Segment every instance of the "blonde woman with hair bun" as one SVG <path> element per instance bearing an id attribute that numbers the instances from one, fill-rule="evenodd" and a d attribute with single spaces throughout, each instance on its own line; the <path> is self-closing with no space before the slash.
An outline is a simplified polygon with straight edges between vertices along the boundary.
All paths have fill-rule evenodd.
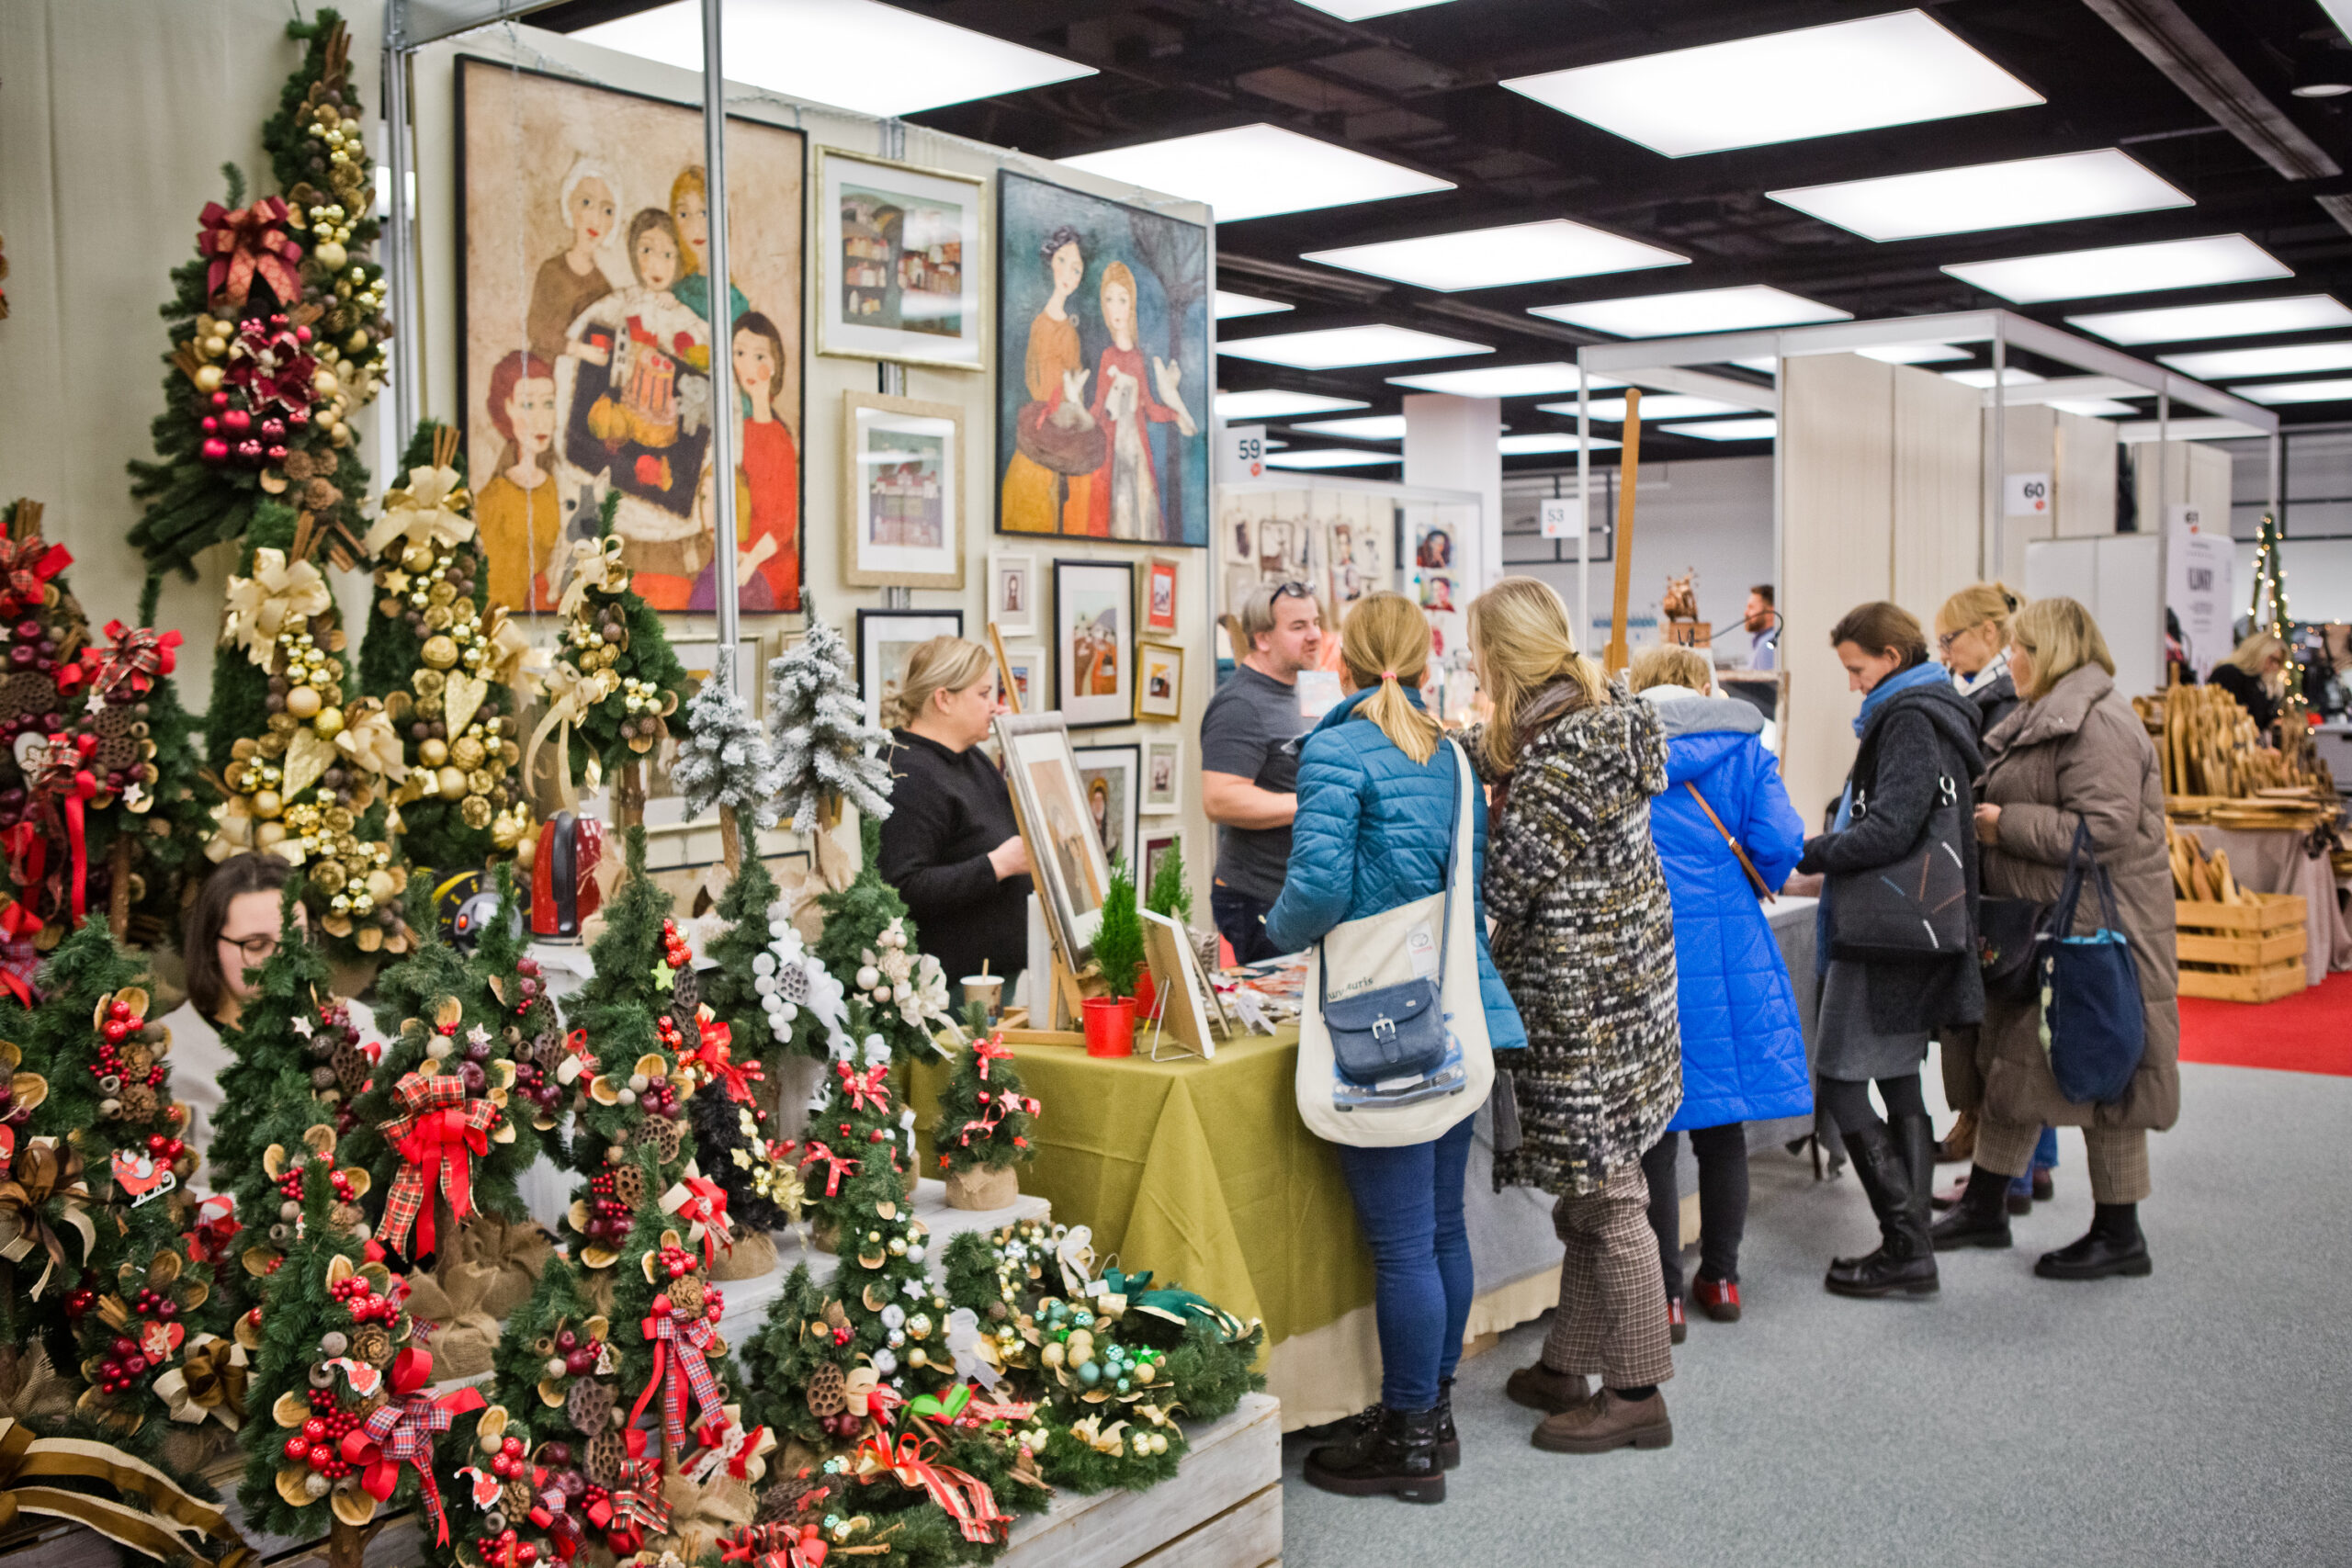
<path id="1" fill-rule="evenodd" d="M 1301 744 L 1296 811 L 1284 887 L 1267 917 L 1267 930 L 1282 952 L 1308 948 L 1342 922 L 1371 917 L 1443 891 L 1457 802 L 1473 814 L 1473 864 L 1457 869 L 1457 887 L 1477 897 L 1487 827 L 1482 793 L 1464 784 L 1454 750 L 1423 704 L 1431 634 L 1424 614 L 1402 594 L 1383 591 L 1366 596 L 1349 612 L 1339 638 L 1346 698 L 1320 720 Z M 1348 1495 L 1390 1495 L 1425 1503 L 1443 1500 L 1445 1471 L 1460 1458 L 1449 1397 L 1473 1296 L 1473 1270 L 1464 1214 L 1464 1180 L 1476 1105 L 1463 1105 L 1459 1122 L 1431 1142 L 1396 1147 L 1336 1147 L 1375 1269 L 1375 1314 L 1383 1364 L 1382 1402 L 1360 1415 L 1340 1442 L 1314 1450 L 1306 1461 L 1305 1479 L 1319 1488 Z M 1527 1041 L 1481 934 L 1477 966 L 1488 1033 L 1495 1051 L 1519 1050 Z"/>
<path id="2" fill-rule="evenodd" d="M 2003 582 L 1981 581 L 1959 591 L 1945 601 L 1935 615 L 1936 644 L 1940 661 L 1950 672 L 1955 688 L 1978 711 L 1980 737 L 2017 706 L 2019 700 L 2006 652 L 2012 617 L 2025 602 Z"/>
<path id="3" fill-rule="evenodd" d="M 1651 832 L 1652 799 L 1668 788 L 1668 750 L 1657 708 L 1609 682 L 1578 650 L 1565 604 L 1544 581 L 1507 577 L 1469 604 L 1466 627 L 1476 671 L 1495 715 L 1463 739 L 1492 792 L 1495 821 L 1487 892 L 1498 965 L 1521 1009 L 1531 1048 L 1512 1075 L 1524 1142 L 1495 1161 L 1498 1178 L 1555 1194 L 1555 1226 L 1565 1246 L 1560 1307 L 1538 1363 L 1510 1374 L 1506 1392 L 1515 1402 L 1548 1413 L 1532 1438 L 1537 1447 L 1569 1454 L 1669 1445 L 1673 1431 L 1658 1385 L 1672 1376 L 1668 1305 L 1641 1159 L 1668 1126 L 1682 1096 L 1674 933 L 1668 891 Z"/>
<path id="4" fill-rule="evenodd" d="M 990 654 L 979 643 L 942 636 L 911 649 L 902 678 L 886 690 L 882 716 L 893 732 L 891 812 L 880 822 L 879 874 L 905 898 L 925 951 L 939 958 L 951 983 L 983 971 L 1004 978 L 1007 995 L 1026 964 L 1027 900 L 1032 886 L 1026 845 L 1019 835 L 1005 780 L 981 747 L 1001 707 Z"/>

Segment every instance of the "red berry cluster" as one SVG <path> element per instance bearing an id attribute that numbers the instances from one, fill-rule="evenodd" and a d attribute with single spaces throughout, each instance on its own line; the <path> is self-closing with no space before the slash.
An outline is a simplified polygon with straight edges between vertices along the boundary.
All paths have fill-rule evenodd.
<path id="1" fill-rule="evenodd" d="M 390 1328 L 400 1316 L 400 1304 L 390 1296 L 378 1293 L 372 1280 L 364 1275 L 355 1274 L 330 1286 L 331 1297 L 345 1303 L 355 1323 L 380 1322 Z"/>
<path id="2" fill-rule="evenodd" d="M 680 933 L 673 920 L 665 918 L 662 927 L 662 938 L 664 945 L 664 960 L 673 970 L 684 968 L 692 960 L 691 948 Z"/>
<path id="3" fill-rule="evenodd" d="M 497 1568 L 506 1568 L 510 1562 L 519 1568 L 526 1568 L 539 1560 L 539 1551 L 535 1543 L 520 1540 L 516 1530 L 510 1527 L 496 1535 L 486 1535 L 476 1538 L 475 1548 L 482 1562 Z"/>
<path id="4" fill-rule="evenodd" d="M 179 1316 L 180 1307 L 177 1301 L 150 1287 L 143 1287 L 133 1295 L 130 1303 L 132 1314 L 140 1319 L 153 1318 L 168 1322 Z"/>
<path id="5" fill-rule="evenodd" d="M 602 1350 L 602 1342 L 567 1327 L 559 1331 L 555 1342 L 557 1354 L 563 1359 L 567 1375 L 575 1376 L 586 1375 L 594 1371 Z M 543 1453 L 546 1462 L 559 1466 L 569 1462 L 569 1450 L 561 1461 Z"/>
<path id="6" fill-rule="evenodd" d="M 96 1384 L 100 1393 L 108 1395 L 125 1393 L 142 1381 L 151 1369 L 149 1359 L 141 1351 L 138 1340 L 128 1336 L 119 1336 L 111 1341 L 99 1363 Z"/>
<path id="7" fill-rule="evenodd" d="M 308 349 L 312 331 L 306 325 L 289 327 L 288 315 L 275 313 L 266 319 L 248 318 L 237 325 L 239 342 L 230 356 L 223 385 L 198 406 L 209 409 L 198 420 L 205 437 L 198 451 L 202 461 L 218 466 L 234 460 L 252 468 L 286 460 L 289 434 L 308 427 L 316 361 Z"/>
<path id="8" fill-rule="evenodd" d="M 65 1295 L 62 1307 L 70 1318 L 78 1319 L 88 1313 L 96 1303 L 98 1294 L 94 1283 L 95 1276 L 86 1272 L 79 1284 Z"/>
<path id="9" fill-rule="evenodd" d="M 535 1059 L 516 1058 L 514 1062 L 514 1079 L 512 1093 L 525 1104 L 533 1105 L 552 1114 L 560 1111 L 566 1097 L 565 1086 L 559 1083 Z"/>
<path id="10" fill-rule="evenodd" d="M 489 1466 L 491 1472 L 503 1481 L 532 1474 L 532 1469 L 526 1456 L 526 1445 L 519 1436 L 508 1436 L 503 1439 L 499 1452 L 490 1458 Z"/>
<path id="11" fill-rule="evenodd" d="M 288 1463 L 304 1465 L 331 1481 L 351 1474 L 355 1467 L 341 1456 L 340 1446 L 343 1438 L 361 1426 L 361 1417 L 356 1413 L 337 1409 L 334 1393 L 329 1390 L 312 1390 L 309 1399 L 314 1414 L 304 1421 L 298 1433 L 288 1438 L 282 1450 Z"/>
<path id="12" fill-rule="evenodd" d="M 665 1246 L 660 1249 L 656 1268 L 673 1280 L 682 1279 L 693 1271 L 695 1267 L 695 1258 L 681 1247 Z"/>
<path id="13" fill-rule="evenodd" d="M 96 1060 L 87 1066 L 101 1094 L 112 1099 L 130 1084 L 159 1089 L 165 1081 L 166 1070 L 159 1061 L 137 1076 L 125 1071 L 122 1057 L 122 1044 L 142 1033 L 147 1021 L 127 1002 L 117 998 L 107 1005 Z"/>
<path id="14" fill-rule="evenodd" d="M 631 1218 L 628 1205 L 617 1197 L 617 1179 L 614 1172 L 605 1169 L 590 1179 L 589 1218 L 583 1232 L 587 1239 L 616 1247 L 628 1233 Z"/>

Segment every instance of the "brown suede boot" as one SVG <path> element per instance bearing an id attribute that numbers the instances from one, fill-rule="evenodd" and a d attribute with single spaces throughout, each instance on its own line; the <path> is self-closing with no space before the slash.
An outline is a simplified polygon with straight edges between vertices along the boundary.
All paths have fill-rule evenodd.
<path id="1" fill-rule="evenodd" d="M 1580 1405 L 1546 1417 L 1532 1432 L 1532 1445 L 1551 1452 L 1596 1454 L 1624 1447 L 1649 1450 L 1670 1447 L 1673 1430 L 1661 1393 L 1655 1392 L 1638 1402 L 1629 1402 L 1611 1390 L 1603 1390 L 1600 1395 Z"/>
<path id="2" fill-rule="evenodd" d="M 1535 1365 L 1512 1371 L 1504 1389 L 1511 1402 L 1551 1415 L 1574 1409 L 1589 1402 L 1592 1395 L 1584 1374 L 1559 1372 L 1539 1361 Z"/>

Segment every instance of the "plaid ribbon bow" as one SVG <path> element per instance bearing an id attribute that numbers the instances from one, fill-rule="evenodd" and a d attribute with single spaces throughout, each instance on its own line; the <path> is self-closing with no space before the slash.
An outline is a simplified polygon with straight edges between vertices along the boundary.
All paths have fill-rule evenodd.
<path id="1" fill-rule="evenodd" d="M 801 1168 L 821 1161 L 827 1165 L 826 1197 L 837 1197 L 844 1175 L 854 1171 L 860 1163 L 857 1159 L 837 1154 L 821 1141 L 810 1139 L 800 1162 Z"/>
<path id="2" fill-rule="evenodd" d="M 849 1095 L 854 1111 L 868 1109 L 869 1100 L 874 1110 L 886 1112 L 890 1109 L 887 1063 L 871 1066 L 861 1072 L 854 1070 L 844 1061 L 836 1061 L 835 1067 L 842 1080 L 843 1091 Z"/>
<path id="3" fill-rule="evenodd" d="M 405 1113 L 379 1123 L 379 1129 L 395 1145 L 403 1159 L 386 1202 L 379 1235 L 390 1246 L 413 1258 L 435 1251 L 435 1194 L 447 1196 L 454 1222 L 462 1223 L 472 1214 L 471 1158 L 488 1154 L 488 1132 L 498 1117 L 498 1108 L 487 1100 L 468 1100 L 462 1078 L 451 1073 L 426 1077 L 413 1072 L 402 1076 L 393 1089 Z M 412 1253 L 407 1246 L 413 1229 L 416 1245 Z"/>
<path id="4" fill-rule="evenodd" d="M 714 1321 L 721 1308 L 718 1292 L 707 1292 L 706 1314 L 683 1324 L 666 1294 L 655 1296 L 651 1314 L 640 1321 L 643 1334 L 654 1346 L 653 1373 L 630 1411 L 629 1425 L 633 1429 L 658 1388 L 662 1397 L 663 1431 L 669 1450 L 674 1454 L 684 1450 L 685 1443 L 685 1407 L 690 1393 L 699 1420 L 723 1414 L 723 1393 L 706 1359 L 716 1347 Z"/>
<path id="5" fill-rule="evenodd" d="M 646 1457 L 646 1433 L 634 1427 L 626 1434 L 628 1456 L 621 1466 L 621 1483 L 609 1493 L 608 1505 L 591 1510 L 592 1520 L 606 1532 L 608 1547 L 617 1555 L 634 1553 L 642 1546 L 647 1534 L 668 1534 L 673 1522 L 673 1511 L 662 1495 L 660 1466 Z"/>
<path id="6" fill-rule="evenodd" d="M 754 1097 L 751 1083 L 764 1079 L 763 1068 L 756 1058 L 738 1066 L 731 1057 L 731 1028 L 726 1022 L 702 1018 L 698 1021 L 699 1039 L 697 1044 L 682 1055 L 682 1062 L 705 1078 L 721 1084 L 731 1100 L 742 1104 L 752 1104 Z"/>
<path id="7" fill-rule="evenodd" d="M 225 298 L 232 309 L 243 311 L 253 282 L 257 275 L 282 305 L 290 308 L 300 301 L 300 285 L 291 265 L 300 257 L 300 248 L 282 230 L 290 213 L 282 198 L 268 196 L 237 210 L 227 209 L 217 202 L 208 202 L 199 214 L 198 252 L 209 259 L 207 288 L 209 299 Z"/>
<path id="8" fill-rule="evenodd" d="M 18 538 L 0 537 L 0 582 L 19 609 L 43 603 L 45 583 L 73 562 L 73 557 L 63 545 L 52 545 L 36 533 Z"/>
<path id="9" fill-rule="evenodd" d="M 149 627 L 130 628 L 118 620 L 109 622 L 104 629 L 111 643 L 96 661 L 96 692 L 104 697 L 127 680 L 135 694 L 146 695 L 157 676 L 174 673 L 177 649 L 185 639 L 177 629 L 159 633 Z"/>
<path id="10" fill-rule="evenodd" d="M 830 1552 L 820 1524 L 808 1523 L 798 1526 L 777 1524 L 743 1526 L 718 1542 L 722 1563 L 746 1563 L 751 1568 L 821 1568 Z"/>
<path id="11" fill-rule="evenodd" d="M 367 1417 L 361 1427 L 345 1435 L 341 1445 L 344 1460 L 361 1468 L 361 1485 L 380 1503 L 390 1500 L 398 1483 L 401 1464 L 412 1464 L 418 1472 L 427 1516 L 435 1525 L 437 1544 L 448 1544 L 447 1520 L 434 1472 L 434 1438 L 452 1427 L 456 1415 L 482 1408 L 486 1402 L 480 1389 L 467 1388 L 436 1397 L 420 1392 L 431 1379 L 431 1357 L 425 1350 L 411 1347 L 399 1352 L 390 1367 L 388 1401 Z"/>
<path id="12" fill-rule="evenodd" d="M 984 1544 L 1001 1541 L 1011 1520 L 999 1509 L 989 1484 L 969 1473 L 933 1462 L 926 1455 L 940 1445 L 910 1434 L 902 1434 L 893 1449 L 885 1439 L 868 1438 L 859 1446 L 854 1458 L 855 1472 L 861 1480 L 871 1480 L 886 1472 L 895 1474 L 902 1485 L 923 1488 L 933 1501 L 954 1519 L 966 1540 Z"/>
<path id="13" fill-rule="evenodd" d="M 101 792 L 96 774 L 86 765 L 98 742 L 95 735 L 52 736 L 40 753 L 26 780 L 45 823 L 56 824 L 61 817 L 68 846 L 70 865 L 70 906 L 74 926 L 79 927 L 86 912 L 87 865 L 86 809 Z"/>
<path id="14" fill-rule="evenodd" d="M 725 1190 L 711 1180 L 691 1170 L 661 1199 L 661 1209 L 692 1222 L 689 1239 L 701 1241 L 707 1267 L 715 1266 L 718 1248 L 732 1249 L 731 1228 L 727 1211 L 728 1200 Z"/>

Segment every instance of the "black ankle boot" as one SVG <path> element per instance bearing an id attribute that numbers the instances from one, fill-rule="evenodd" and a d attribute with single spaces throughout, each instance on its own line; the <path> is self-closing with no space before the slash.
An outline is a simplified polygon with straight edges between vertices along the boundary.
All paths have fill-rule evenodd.
<path id="1" fill-rule="evenodd" d="M 1345 1495 L 1365 1496 L 1388 1494 L 1411 1502 L 1438 1503 L 1444 1499 L 1445 1479 L 1436 1449 L 1441 1406 L 1417 1412 L 1401 1412 L 1381 1405 L 1372 1420 L 1359 1420 L 1353 1432 L 1339 1443 L 1311 1450 L 1304 1468 L 1304 1478 L 1317 1488 Z"/>
<path id="2" fill-rule="evenodd" d="M 1973 1167 L 1964 1190 L 1950 1213 L 1933 1225 L 1930 1234 L 1934 1250 L 1946 1253 L 1966 1247 L 2007 1248 L 2014 1244 L 2006 1201 L 2010 1179 L 1980 1165 Z"/>
<path id="3" fill-rule="evenodd" d="M 1926 1192 L 1914 1190 L 1905 1156 L 1889 1127 L 1883 1123 L 1844 1134 L 1847 1150 L 1882 1228 L 1882 1245 L 1876 1251 L 1860 1258 L 1834 1259 L 1824 1283 L 1833 1293 L 1877 1298 L 1898 1292 L 1915 1295 L 1934 1294 L 1939 1289 L 1937 1268 L 1926 1222 Z"/>
<path id="4" fill-rule="evenodd" d="M 1450 1378 L 1440 1381 L 1437 1412 L 1436 1447 L 1442 1468 L 1451 1470 L 1458 1467 L 1461 1461 L 1461 1448 L 1451 1403 L 1455 1380 Z"/>
<path id="5" fill-rule="evenodd" d="M 2068 1280 L 2088 1280 L 2114 1276 L 2144 1277 L 2152 1273 L 2152 1261 L 2136 1218 L 2136 1204 L 2097 1204 L 2090 1230 L 2074 1244 L 2039 1258 L 2034 1272 L 2041 1278 Z"/>

